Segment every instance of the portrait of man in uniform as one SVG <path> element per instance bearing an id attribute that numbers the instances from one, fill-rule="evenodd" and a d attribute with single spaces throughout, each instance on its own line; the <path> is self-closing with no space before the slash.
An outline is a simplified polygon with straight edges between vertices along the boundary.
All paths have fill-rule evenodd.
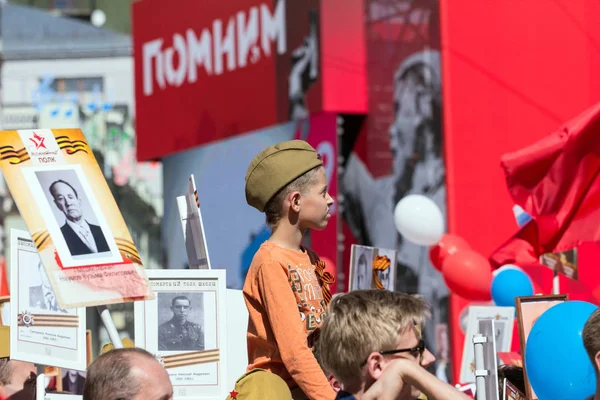
<path id="1" fill-rule="evenodd" d="M 202 294 L 198 293 L 178 293 L 174 298 L 172 293 L 158 293 L 158 311 L 159 321 L 163 320 L 169 317 L 171 318 L 165 322 L 160 324 L 158 328 L 158 351 L 193 351 L 204 350 L 205 346 L 204 341 L 204 333 L 202 325 L 193 321 L 194 317 L 198 318 L 198 314 L 194 308 L 202 309 Z M 170 300 L 170 305 L 164 304 Z M 192 303 L 193 298 L 197 303 Z"/>

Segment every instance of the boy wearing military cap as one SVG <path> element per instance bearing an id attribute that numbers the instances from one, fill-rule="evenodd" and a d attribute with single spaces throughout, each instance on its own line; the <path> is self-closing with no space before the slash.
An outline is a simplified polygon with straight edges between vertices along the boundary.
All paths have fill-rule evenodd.
<path id="1" fill-rule="evenodd" d="M 328 285 L 334 280 L 331 275 L 323 271 L 324 265 L 313 252 L 302 246 L 303 235 L 310 229 L 325 229 L 330 217 L 329 210 L 334 201 L 328 193 L 326 176 L 321 157 L 307 142 L 297 140 L 277 144 L 262 151 L 252 161 L 247 171 L 245 192 L 248 204 L 266 214 L 266 222 L 272 229 L 272 235 L 260 248 L 255 255 L 247 275 L 243 291 L 249 312 L 248 339 L 249 371 L 260 367 L 283 378 L 291 389 L 294 399 L 334 400 L 335 394 L 313 354 L 312 350 L 325 315 L 327 303 L 331 297 Z"/>

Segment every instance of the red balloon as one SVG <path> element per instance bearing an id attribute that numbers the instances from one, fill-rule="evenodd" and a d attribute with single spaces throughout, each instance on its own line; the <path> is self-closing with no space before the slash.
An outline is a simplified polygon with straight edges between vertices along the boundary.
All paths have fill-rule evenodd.
<path id="1" fill-rule="evenodd" d="M 490 288 L 493 276 L 490 263 L 484 256 L 472 250 L 461 250 L 445 258 L 442 268 L 442 272 L 446 283 L 450 291 L 466 299 L 486 301 L 491 299 Z"/>
<path id="2" fill-rule="evenodd" d="M 459 250 L 465 250 L 470 249 L 470 247 L 466 240 L 459 236 L 451 234 L 444 234 L 437 245 L 430 247 L 429 256 L 431 262 L 436 269 L 441 272 L 444 260 L 450 255 L 455 254 Z"/>

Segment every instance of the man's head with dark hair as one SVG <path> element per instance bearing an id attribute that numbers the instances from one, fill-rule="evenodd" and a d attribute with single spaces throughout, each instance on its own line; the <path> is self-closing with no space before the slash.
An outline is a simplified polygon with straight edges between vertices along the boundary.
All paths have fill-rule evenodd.
<path id="1" fill-rule="evenodd" d="M 173 313 L 173 318 L 177 321 L 182 324 L 186 322 L 189 312 L 191 309 L 191 302 L 188 297 L 184 296 L 178 296 L 172 299 L 171 310 Z"/>
<path id="2" fill-rule="evenodd" d="M 82 203 L 75 188 L 67 182 L 62 180 L 57 180 L 50 185 L 49 190 L 54 199 L 55 204 L 58 209 L 62 211 L 67 219 L 73 222 L 78 222 L 82 217 Z"/>
<path id="3" fill-rule="evenodd" d="M 28 394 L 35 395 L 35 379 L 36 369 L 34 364 L 16 360 L 11 360 L 8 358 L 0 358 L 0 397 L 9 398 L 18 393 L 24 395 Z"/>
<path id="4" fill-rule="evenodd" d="M 114 400 L 118 399 L 133 400 L 171 400 L 173 396 L 173 390 L 169 376 L 165 370 L 152 354 L 140 348 L 122 348 L 108 351 L 96 359 L 88 368 L 83 395 L 83 400 Z"/>
<path id="5" fill-rule="evenodd" d="M 191 302 L 187 296 L 177 296 L 172 299 L 172 303 L 171 306 L 175 306 L 176 302 L 180 300 L 184 300 L 187 301 L 189 306 L 191 306 Z"/>

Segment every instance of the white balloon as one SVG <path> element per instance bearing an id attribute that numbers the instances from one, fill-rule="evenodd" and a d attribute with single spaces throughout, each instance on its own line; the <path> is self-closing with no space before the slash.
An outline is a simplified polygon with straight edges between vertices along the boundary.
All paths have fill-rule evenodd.
<path id="1" fill-rule="evenodd" d="M 497 269 L 497 270 L 492 271 L 493 277 L 495 277 L 500 273 L 503 271 L 512 269 L 515 270 L 523 271 L 519 266 L 511 264 L 506 264 Z"/>
<path id="2" fill-rule="evenodd" d="M 100 27 L 104 25 L 106 21 L 106 17 L 105 13 L 101 10 L 97 9 L 92 12 L 91 17 L 91 23 L 96 27 Z"/>
<path id="3" fill-rule="evenodd" d="M 412 194 L 401 199 L 395 207 L 394 216 L 394 221 L 397 229 L 402 236 L 409 241 L 419 245 L 430 246 L 439 242 L 444 232 L 444 218 L 440 209 L 432 200 L 427 197 L 422 195 Z"/>

